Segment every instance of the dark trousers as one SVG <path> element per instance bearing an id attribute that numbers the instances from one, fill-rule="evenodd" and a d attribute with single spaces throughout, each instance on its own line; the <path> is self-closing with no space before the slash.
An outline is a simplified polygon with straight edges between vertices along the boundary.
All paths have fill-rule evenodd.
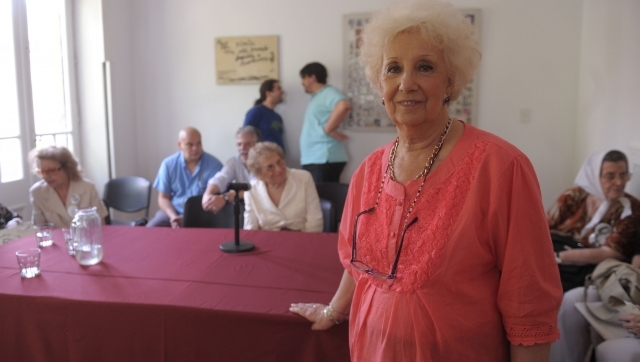
<path id="1" fill-rule="evenodd" d="M 344 168 L 347 162 L 337 162 L 339 163 L 311 164 L 302 165 L 303 169 L 311 173 L 315 183 L 328 182 L 340 182 L 340 175 Z"/>

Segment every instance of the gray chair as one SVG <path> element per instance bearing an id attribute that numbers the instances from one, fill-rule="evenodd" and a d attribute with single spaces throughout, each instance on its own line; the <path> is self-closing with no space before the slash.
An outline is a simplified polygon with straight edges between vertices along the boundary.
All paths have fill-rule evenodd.
<path id="1" fill-rule="evenodd" d="M 332 203 L 334 211 L 333 223 L 330 229 L 331 232 L 337 232 L 341 221 L 344 207 L 348 191 L 349 185 L 341 183 L 323 182 L 325 183 L 317 183 L 316 186 L 319 198 L 327 200 Z"/>
<path id="2" fill-rule="evenodd" d="M 142 226 L 146 224 L 148 220 L 151 190 L 151 182 L 143 177 L 133 176 L 116 178 L 112 179 L 105 184 L 103 196 L 103 201 L 109 213 L 106 218 L 106 224 L 111 225 L 119 225 Z M 131 221 L 116 220 L 111 217 L 111 209 L 117 210 L 126 213 L 136 213 L 144 210 L 144 217 Z"/>
<path id="3" fill-rule="evenodd" d="M 335 210 L 331 201 L 320 198 L 320 204 L 323 216 L 323 232 L 335 232 L 337 231 L 336 227 Z"/>

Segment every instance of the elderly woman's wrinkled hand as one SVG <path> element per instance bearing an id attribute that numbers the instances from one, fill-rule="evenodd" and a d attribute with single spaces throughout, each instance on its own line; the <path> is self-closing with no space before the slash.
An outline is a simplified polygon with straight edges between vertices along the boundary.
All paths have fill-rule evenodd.
<path id="1" fill-rule="evenodd" d="M 312 327 L 313 330 L 324 330 L 328 329 L 334 325 L 335 323 L 326 318 L 325 319 L 324 309 L 328 306 L 323 304 L 311 303 L 292 303 L 289 309 L 290 311 L 308 319 L 309 321 L 313 322 Z"/>
<path id="2" fill-rule="evenodd" d="M 631 334 L 635 336 L 636 338 L 640 338 L 640 314 L 625 314 L 619 316 L 619 320 L 623 322 L 622 326 Z"/>

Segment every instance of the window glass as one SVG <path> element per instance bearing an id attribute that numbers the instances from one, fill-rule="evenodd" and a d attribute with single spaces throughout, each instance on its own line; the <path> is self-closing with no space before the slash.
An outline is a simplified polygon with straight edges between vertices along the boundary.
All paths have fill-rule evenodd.
<path id="1" fill-rule="evenodd" d="M 60 2 L 51 0 L 27 0 L 28 32 L 29 38 L 31 82 L 35 131 L 37 135 L 67 132 L 71 130 L 70 120 L 66 113 L 65 98 L 65 82 L 63 59 L 63 46 Z"/>
<path id="2" fill-rule="evenodd" d="M 13 35 L 12 6 L 11 1 L 0 1 L 0 116 L 0 138 L 15 137 L 19 136 L 19 121 L 17 89 L 14 46 Z"/>

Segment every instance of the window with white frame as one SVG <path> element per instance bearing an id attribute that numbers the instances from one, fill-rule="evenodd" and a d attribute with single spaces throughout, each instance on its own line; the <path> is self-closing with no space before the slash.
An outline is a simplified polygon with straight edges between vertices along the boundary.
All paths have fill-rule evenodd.
<path id="1" fill-rule="evenodd" d="M 3 184 L 24 180 L 29 183 L 26 155 L 31 148 L 55 144 L 74 150 L 74 133 L 69 78 L 70 68 L 68 42 L 67 6 L 70 1 L 60 0 L 2 0 L 0 4 L 0 192 Z"/>

